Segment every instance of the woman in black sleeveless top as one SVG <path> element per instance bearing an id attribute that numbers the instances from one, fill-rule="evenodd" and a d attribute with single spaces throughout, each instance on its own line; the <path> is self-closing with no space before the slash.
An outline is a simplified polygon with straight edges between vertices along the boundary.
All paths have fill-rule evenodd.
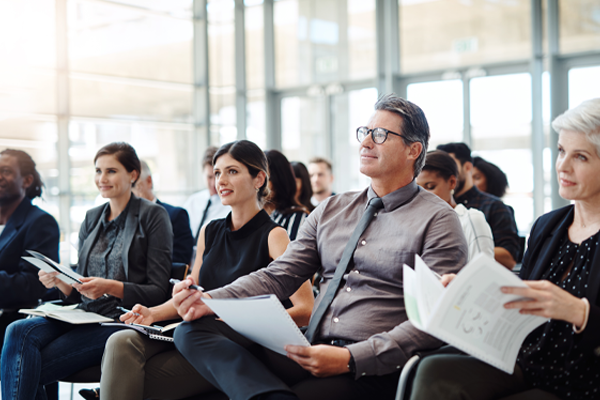
<path id="1" fill-rule="evenodd" d="M 215 155 L 213 161 L 217 190 L 223 204 L 231 206 L 232 210 L 227 218 L 215 220 L 201 228 L 197 244 L 198 254 L 204 255 L 197 258 L 191 275 L 194 281 L 208 290 L 225 285 L 242 276 L 268 265 L 270 261 L 280 256 L 286 249 L 289 239 L 285 230 L 275 223 L 262 208 L 262 202 L 268 191 L 268 169 L 265 155 L 254 143 L 244 140 L 223 145 Z M 178 352 L 172 344 L 150 339 L 134 331 L 124 329 L 110 337 L 105 349 L 101 387 L 102 397 L 114 400 L 124 399 L 167 398 L 184 398 L 195 394 L 214 390 Z M 149 308 L 140 305 L 133 306 L 132 313 L 125 314 L 121 320 L 147 325 L 177 317 L 177 312 L 170 301 L 160 306 Z M 290 299 L 288 311 L 290 315 L 299 326 L 307 325 L 314 302 L 310 282 L 307 281 Z"/>

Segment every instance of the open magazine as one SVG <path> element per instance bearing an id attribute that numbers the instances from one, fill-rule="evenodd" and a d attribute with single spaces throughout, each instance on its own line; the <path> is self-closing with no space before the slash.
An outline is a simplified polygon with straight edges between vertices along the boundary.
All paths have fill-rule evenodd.
<path id="1" fill-rule="evenodd" d="M 77 273 L 70 268 L 59 264 L 41 253 L 31 250 L 26 251 L 33 257 L 21 257 L 25 260 L 29 262 L 38 268 L 48 273 L 59 272 L 57 278 L 68 284 L 79 283 L 81 285 L 83 276 Z"/>
<path id="2" fill-rule="evenodd" d="M 529 333 L 548 320 L 542 317 L 520 314 L 517 309 L 504 309 L 503 304 L 520 298 L 519 296 L 501 293 L 501 286 L 527 287 L 523 281 L 492 258 L 484 254 L 479 254 L 466 265 L 445 289 L 435 274 L 417 255 L 414 270 L 405 264 L 403 268 L 403 280 L 406 311 L 412 324 L 419 329 L 481 360 L 512 375 L 520 347 Z"/>

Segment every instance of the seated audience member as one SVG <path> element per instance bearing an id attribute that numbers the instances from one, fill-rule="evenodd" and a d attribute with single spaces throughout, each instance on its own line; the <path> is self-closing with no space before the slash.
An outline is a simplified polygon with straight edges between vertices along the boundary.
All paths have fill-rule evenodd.
<path id="1" fill-rule="evenodd" d="M 457 214 L 440 198 L 418 187 L 415 180 L 424 163 L 429 134 L 428 125 L 421 108 L 392 94 L 379 98 L 367 127 L 357 128 L 357 138 L 360 143 L 360 171 L 373 179 L 370 186 L 361 191 L 346 193 L 328 198 L 310 214 L 297 239 L 291 242 L 285 253 L 266 268 L 238 279 L 230 285 L 204 293 L 188 290 L 192 280 L 188 279 L 174 286 L 174 305 L 185 321 L 175 331 L 175 345 L 195 369 L 209 382 L 223 391 L 232 399 L 309 399 L 314 400 L 393 399 L 402 365 L 418 350 L 434 348 L 442 344 L 438 340 L 414 328 L 407 319 L 403 298 L 401 265 L 414 265 L 415 255 L 420 255 L 428 265 L 439 273 L 455 272 L 466 263 L 467 247 Z M 272 293 L 284 300 L 317 271 L 321 270 L 324 280 L 306 335 L 313 347 L 286 346 L 287 357 L 252 343 L 215 318 L 202 301 L 202 296 L 218 298 L 244 297 Z"/>
<path id="2" fill-rule="evenodd" d="M 473 166 L 470 148 L 465 143 L 451 143 L 437 146 L 437 149 L 445 151 L 453 157 L 457 164 L 459 172 L 457 186 L 455 190 L 455 199 L 457 203 L 462 204 L 467 208 L 476 208 L 483 212 L 492 230 L 495 244 L 494 254 L 497 261 L 511 270 L 515 267 L 521 247 L 513 211 L 498 198 L 478 190 L 473 184 Z"/>
<path id="3" fill-rule="evenodd" d="M 332 187 L 334 179 L 332 172 L 332 165 L 327 159 L 320 157 L 315 157 L 310 160 L 308 168 L 313 194 L 311 201 L 314 206 L 316 206 L 332 195 L 336 195 L 332 192 Z"/>
<path id="4" fill-rule="evenodd" d="M 454 199 L 453 195 L 457 182 L 458 170 L 455 161 L 444 151 L 437 150 L 427 153 L 425 164 L 422 171 L 417 178 L 417 184 L 427 190 L 435 194 L 448 203 L 457 212 L 468 245 L 469 251 L 468 259 L 470 260 L 479 253 L 484 253 L 494 258 L 494 243 L 492 233 L 483 213 L 475 208 L 467 209 L 461 204 L 457 204 Z"/>
<path id="5" fill-rule="evenodd" d="M 296 201 L 296 183 L 292 168 L 286 157 L 280 152 L 276 150 L 269 150 L 265 152 L 268 162 L 270 174 L 269 185 L 270 193 L 265 204 L 265 209 L 270 215 L 272 219 L 286 230 L 291 241 L 295 240 L 299 230 L 308 215 L 308 211 Z"/>
<path id="6" fill-rule="evenodd" d="M 209 146 L 204 154 L 203 161 L 203 174 L 205 179 L 205 183 L 207 188 L 190 196 L 182 207 L 187 210 L 190 220 L 190 225 L 191 231 L 194 236 L 194 243 L 197 242 L 201 227 L 214 219 L 221 218 L 225 218 L 230 211 L 230 207 L 223 205 L 219 196 L 215 188 L 215 180 L 212 162 L 214 155 L 218 149 L 213 146 Z"/>
<path id="7" fill-rule="evenodd" d="M 46 292 L 45 288 L 38 279 L 38 269 L 20 257 L 29 255 L 25 250 L 33 250 L 41 253 L 58 262 L 59 228 L 53 217 L 32 204 L 32 199 L 41 196 L 43 184 L 34 162 L 28 154 L 20 150 L 6 149 L 0 153 L 0 294 L 0 340 L 3 340 L 6 327 L 15 320 L 24 318 L 26 316 L 18 313 L 18 309 L 35 307 Z"/>
<path id="8" fill-rule="evenodd" d="M 476 156 L 477 157 L 473 157 L 473 184 L 481 191 L 495 196 L 501 198 L 504 196 L 508 187 L 508 181 L 505 173 L 496 165 Z"/>
<path id="9" fill-rule="evenodd" d="M 544 215 L 534 223 L 520 274 L 528 288 L 503 287 L 501 292 L 518 295 L 523 300 L 506 303 L 505 308 L 518 310 L 522 313 L 541 316 L 551 319 L 533 331 L 525 340 L 519 352 L 514 373 L 510 375 L 472 357 L 441 355 L 424 358 L 418 368 L 411 399 L 502 399 L 519 400 L 542 399 L 596 399 L 600 397 L 598 379 L 600 373 L 600 249 L 600 156 L 600 97 L 585 102 L 556 118 L 551 126 L 559 133 L 556 167 L 560 196 L 574 203 Z M 443 282 L 451 281 L 452 276 L 443 277 Z"/>
<path id="10" fill-rule="evenodd" d="M 190 228 L 190 223 L 187 211 L 183 208 L 177 207 L 164 203 L 157 199 L 153 191 L 153 184 L 152 175 L 149 167 L 145 161 L 140 160 L 141 166 L 141 175 L 132 190 L 135 195 L 160 205 L 167 210 L 173 230 L 173 246 L 172 261 L 179 263 L 190 264 L 192 257 L 194 243 Z"/>
<path id="11" fill-rule="evenodd" d="M 290 162 L 292 167 L 296 181 L 296 200 L 309 211 L 309 213 L 313 211 L 315 207 L 311 202 L 312 194 L 313 196 L 310 178 L 308 171 L 306 167 L 303 163 L 299 162 Z"/>
<path id="12" fill-rule="evenodd" d="M 56 286 L 69 302 L 81 302 L 78 308 L 114 318 L 120 315 L 119 306 L 130 307 L 137 303 L 158 304 L 167 298 L 171 265 L 172 230 L 166 209 L 131 194 L 131 189 L 140 174 L 140 163 L 134 149 L 127 143 L 112 143 L 100 149 L 95 158 L 95 183 L 102 195 L 110 199 L 109 203 L 89 210 L 81 226 L 79 234 L 79 260 L 77 272 L 85 277 L 82 284 L 69 285 L 55 277 L 57 273 L 39 272 L 39 280 L 48 288 Z M 23 400 L 46 399 L 44 386 L 100 363 L 106 340 L 116 329 L 96 324 L 74 325 L 48 318 L 35 317 L 14 322 L 7 329 L 1 360 L 1 383 L 3 399 Z"/>
<path id="13" fill-rule="evenodd" d="M 206 288 L 214 289 L 223 286 L 268 264 L 283 253 L 289 241 L 286 231 L 271 220 L 261 206 L 268 193 L 269 172 L 265 155 L 259 147 L 246 139 L 223 145 L 214 156 L 214 169 L 217 189 L 223 204 L 231 207 L 231 212 L 226 219 L 214 220 L 202 228 L 197 247 L 202 257 L 197 257 L 192 274 L 193 280 Z M 102 363 L 101 397 L 112 400 L 173 399 L 185 398 L 197 393 L 216 390 L 178 353 L 173 344 L 151 339 L 132 330 L 124 330 L 109 337 Z M 299 290 L 284 301 L 293 320 L 300 326 L 307 325 L 314 301 L 309 282 L 305 282 Z M 177 313 L 171 301 L 157 307 L 149 308 L 137 304 L 132 310 L 140 316 L 129 313 L 120 318 L 125 321 L 150 325 L 156 322 L 176 318 Z"/>

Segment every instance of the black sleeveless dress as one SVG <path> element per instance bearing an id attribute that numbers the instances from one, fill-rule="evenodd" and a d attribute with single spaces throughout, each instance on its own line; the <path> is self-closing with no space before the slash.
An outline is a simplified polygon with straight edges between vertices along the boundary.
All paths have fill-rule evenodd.
<path id="1" fill-rule="evenodd" d="M 272 260 L 269 254 L 268 237 L 271 230 L 279 226 L 269 216 L 265 211 L 261 210 L 241 228 L 235 231 L 231 231 L 231 212 L 226 218 L 214 220 L 207 225 L 205 232 L 205 248 L 203 256 L 203 262 L 199 275 L 199 284 L 207 291 L 215 289 L 226 285 L 241 277 L 268 265 Z"/>

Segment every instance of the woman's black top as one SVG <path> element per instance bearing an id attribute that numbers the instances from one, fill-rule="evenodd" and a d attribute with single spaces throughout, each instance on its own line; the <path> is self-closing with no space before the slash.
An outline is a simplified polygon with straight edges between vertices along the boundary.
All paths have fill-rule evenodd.
<path id="1" fill-rule="evenodd" d="M 224 219 L 217 219 L 210 222 L 207 226 L 205 232 L 205 246 L 202 266 L 199 273 L 199 284 L 207 291 L 215 289 L 226 285 L 241 277 L 268 265 L 272 260 L 269 254 L 268 238 L 270 231 L 279 226 L 262 210 L 237 231 L 231 231 L 231 213 Z"/>
<path id="2" fill-rule="evenodd" d="M 527 383 L 535 387 L 554 393 L 562 398 L 581 399 L 599 398 L 600 394 L 600 358 L 577 348 L 581 337 L 573 331 L 572 324 L 557 320 L 551 320 L 532 332 L 524 341 L 517 361 L 522 369 Z M 578 245 L 571 242 L 566 234 L 548 269 L 541 278 L 551 282 L 578 298 L 583 298 L 588 285 L 593 257 L 599 246 L 600 231 Z"/>

